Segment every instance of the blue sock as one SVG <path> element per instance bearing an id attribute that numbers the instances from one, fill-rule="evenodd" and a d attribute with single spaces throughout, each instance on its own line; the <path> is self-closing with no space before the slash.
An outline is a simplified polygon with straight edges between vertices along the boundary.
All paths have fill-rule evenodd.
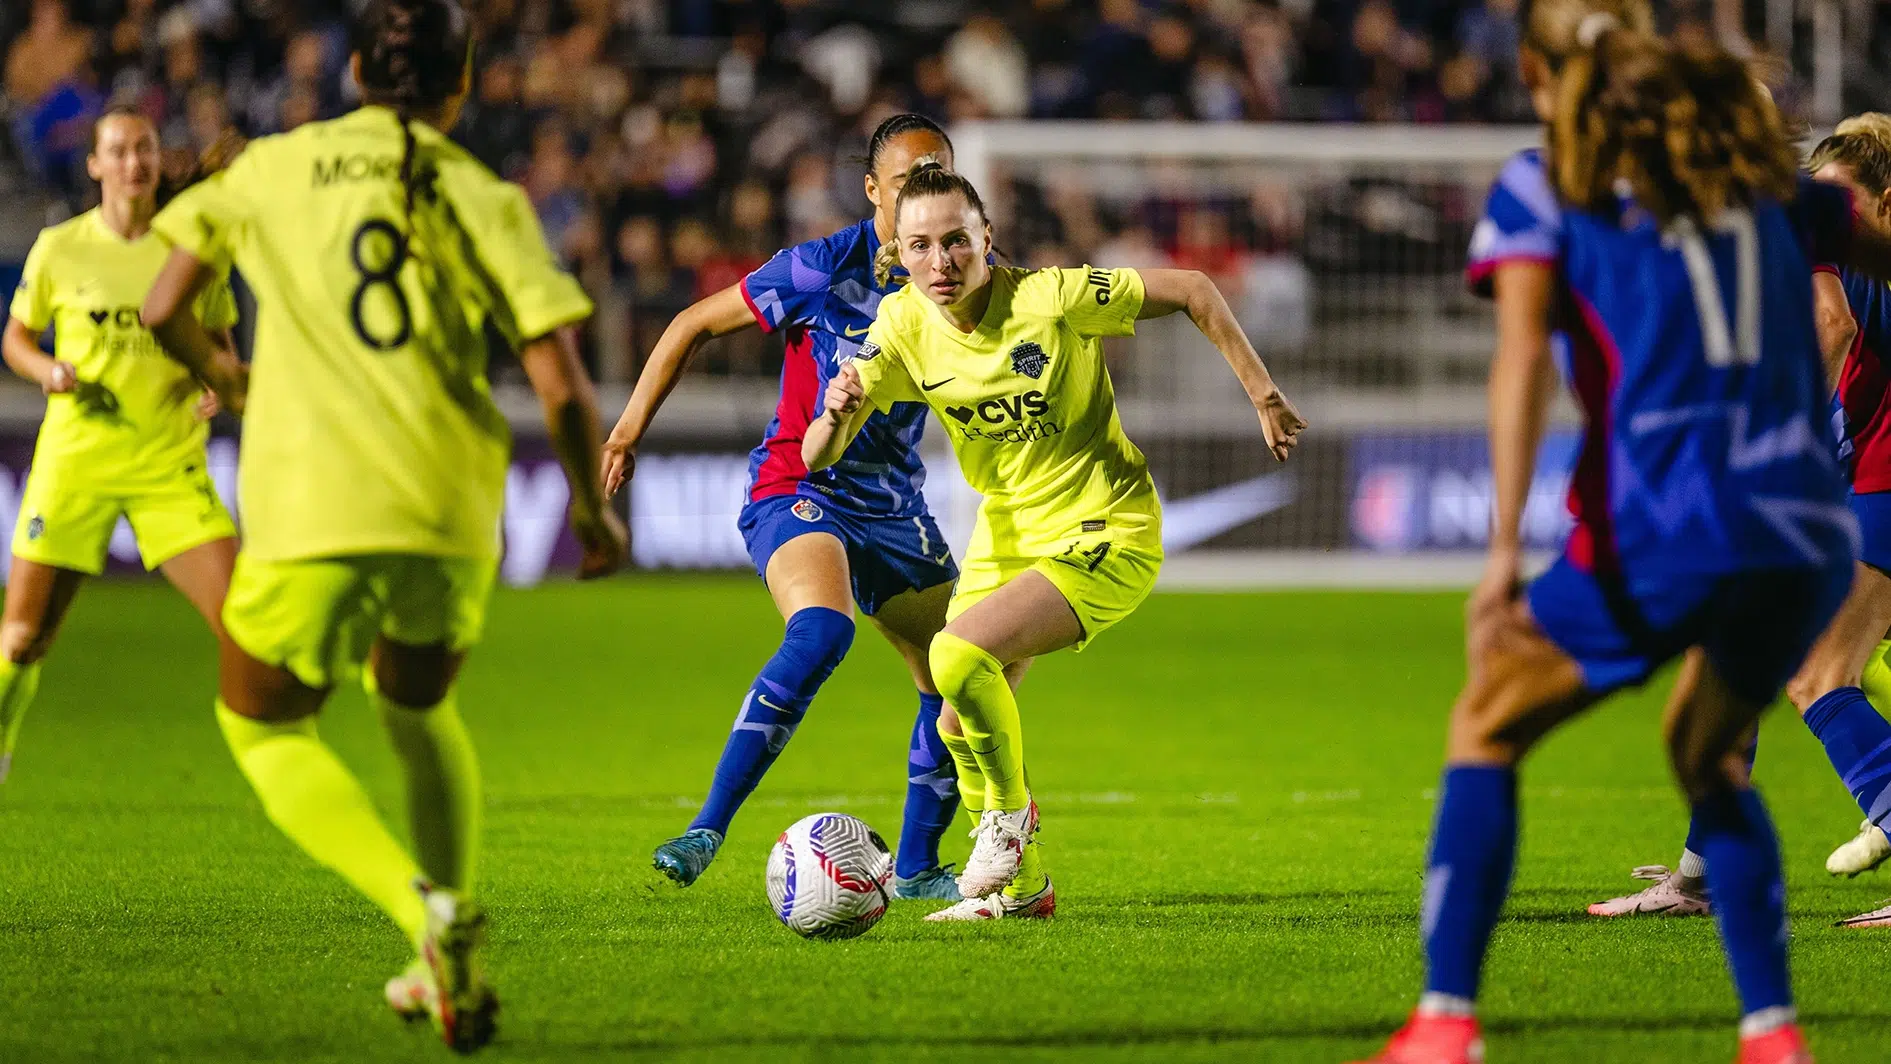
<path id="1" fill-rule="evenodd" d="M 1824 746 L 1832 765 L 1869 820 L 1882 827 L 1891 816 L 1891 724 L 1881 717 L 1858 687 L 1843 687 L 1828 693 L 1813 703 L 1804 716 L 1805 723 Z"/>
<path id="2" fill-rule="evenodd" d="M 709 828 L 725 836 L 735 812 L 754 790 L 792 736 L 818 690 L 846 654 L 854 636 L 852 617 L 826 607 L 810 607 L 797 611 L 788 621 L 781 645 L 761 671 L 745 697 L 714 774 L 709 795 L 690 829 Z"/>
<path id="3" fill-rule="evenodd" d="M 1758 732 L 1756 727 L 1752 740 L 1741 750 L 1749 780 L 1751 780 L 1757 756 L 1757 748 Z M 1695 822 L 1696 818 L 1690 819 L 1689 831 L 1684 849 L 1699 856 L 1702 852 L 1698 844 L 1698 826 Z"/>
<path id="4" fill-rule="evenodd" d="M 907 878 L 939 866 L 939 842 L 955 818 L 959 801 L 955 763 L 939 737 L 937 725 L 944 702 L 939 694 L 919 694 L 919 709 L 909 745 L 908 784 L 896 863 L 896 875 Z"/>
<path id="5" fill-rule="evenodd" d="M 1692 815 L 1698 831 L 1699 852 L 1706 859 L 1708 885 L 1726 953 L 1744 1015 L 1792 1005 L 1787 946 L 1785 895 L 1779 850 L 1769 816 L 1757 792 L 1744 790 L 1714 796 L 1696 805 Z"/>
<path id="6" fill-rule="evenodd" d="M 1426 992 L 1475 1001 L 1487 944 L 1507 894 L 1515 856 L 1518 821 L 1514 768 L 1462 765 L 1447 767 L 1443 780 L 1436 823 L 1427 867 L 1421 924 L 1427 960 Z"/>

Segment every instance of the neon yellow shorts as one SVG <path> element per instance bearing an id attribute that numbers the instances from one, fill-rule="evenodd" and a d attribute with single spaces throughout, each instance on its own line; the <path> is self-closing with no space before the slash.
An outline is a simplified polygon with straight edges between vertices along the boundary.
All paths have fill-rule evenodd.
<path id="1" fill-rule="evenodd" d="M 28 561 L 94 575 L 102 573 L 114 529 L 121 515 L 129 519 L 146 569 L 154 569 L 185 552 L 209 542 L 238 535 L 235 526 L 206 471 L 200 466 L 187 469 L 173 478 L 127 492 L 103 493 L 77 475 L 51 468 L 34 468 L 29 475 L 11 545 L 12 554 Z"/>
<path id="2" fill-rule="evenodd" d="M 263 663 L 285 668 L 309 686 L 323 690 L 355 675 L 378 637 L 413 646 L 445 645 L 462 651 L 479 642 L 498 560 L 393 554 L 274 561 L 258 560 L 240 552 L 221 618 L 230 637 L 244 651 Z"/>
<path id="3" fill-rule="evenodd" d="M 946 614 L 950 622 L 1021 574 L 1034 570 L 1044 575 L 1072 606 L 1084 632 L 1074 649 L 1082 651 L 1093 638 L 1133 613 L 1153 589 L 1163 558 L 1162 552 L 1113 542 L 1105 535 L 1075 540 L 1057 555 L 1032 557 L 1010 557 L 999 555 L 975 555 L 962 562 L 961 574 Z"/>

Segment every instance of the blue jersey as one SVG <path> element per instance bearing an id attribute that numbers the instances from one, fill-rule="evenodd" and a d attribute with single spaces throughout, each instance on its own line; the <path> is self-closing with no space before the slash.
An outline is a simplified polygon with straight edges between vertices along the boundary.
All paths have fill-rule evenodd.
<path id="1" fill-rule="evenodd" d="M 1470 248 L 1469 279 L 1481 291 L 1499 263 L 1521 260 L 1549 263 L 1558 275 L 1558 362 L 1586 417 L 1584 441 L 1572 479 L 1570 505 L 1576 520 L 1565 554 L 1575 566 L 1600 574 L 1713 574 L 1765 568 L 1823 565 L 1856 554 L 1858 534 L 1836 460 L 1812 314 L 1812 264 L 1839 260 L 1851 230 L 1849 194 L 1803 178 L 1793 203 L 1763 202 L 1706 227 L 1683 220 L 1664 230 L 1630 200 L 1603 211 L 1574 210 L 1560 205 L 1538 152 L 1514 157 L 1494 186 Z"/>
<path id="2" fill-rule="evenodd" d="M 1891 491 L 1891 369 L 1886 360 L 1891 357 L 1891 291 L 1885 283 L 1849 270 L 1839 273 L 1858 332 L 1838 379 L 1834 404 L 1834 427 L 1840 435 L 1839 454 L 1856 492 L 1863 494 Z"/>
<path id="3" fill-rule="evenodd" d="M 810 474 L 800 453 L 806 430 L 823 406 L 824 392 L 839 366 L 857 351 L 884 295 L 893 290 L 875 284 L 873 259 L 881 244 L 870 219 L 828 236 L 782 250 L 742 281 L 741 290 L 762 331 L 788 330 L 778 406 L 761 445 L 751 452 L 749 502 L 782 495 L 808 495 L 863 516 L 911 518 L 927 512 L 921 491 L 926 474 L 918 451 L 927 408 L 921 403 L 898 403 L 890 413 L 873 413 L 835 466 Z"/>

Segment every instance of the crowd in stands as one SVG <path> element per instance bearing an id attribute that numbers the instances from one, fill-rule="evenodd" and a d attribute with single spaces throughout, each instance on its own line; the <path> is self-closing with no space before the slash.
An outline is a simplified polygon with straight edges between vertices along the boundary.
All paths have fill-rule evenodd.
<path id="1" fill-rule="evenodd" d="M 913 109 L 948 122 L 981 117 L 1231 121 L 1490 122 L 1528 120 L 1528 105 L 1515 78 L 1517 0 L 637 0 L 485 0 L 473 3 L 483 42 L 457 138 L 501 174 L 525 185 L 555 246 L 594 292 L 613 292 L 628 318 L 626 354 L 598 367 L 605 377 L 623 378 L 678 308 L 738 279 L 777 247 L 828 232 L 866 213 L 857 158 L 873 125 L 893 110 Z M 169 167 L 181 172 L 227 128 L 260 136 L 340 113 L 353 104 L 346 26 L 351 0 L 8 0 L 0 14 L 7 114 L 13 158 L 37 183 L 79 206 L 91 192 L 81 169 L 90 117 L 108 103 L 133 102 L 160 123 Z M 1187 218 L 1150 230 L 1110 217 L 1093 224 L 1063 214 L 1007 250 L 1028 261 L 1040 243 L 1077 262 L 1108 243 L 1151 260 L 1189 258 Z M 1709 11 L 1663 5 L 1674 32 L 1704 32 Z M 1241 241 L 1267 243 L 1265 228 L 1241 223 Z"/>

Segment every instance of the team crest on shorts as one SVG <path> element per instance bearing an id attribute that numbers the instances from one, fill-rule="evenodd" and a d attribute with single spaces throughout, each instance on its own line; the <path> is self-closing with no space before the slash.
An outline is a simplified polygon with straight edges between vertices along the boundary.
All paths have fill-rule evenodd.
<path id="1" fill-rule="evenodd" d="M 1010 352 L 1011 365 L 1014 371 L 1035 380 L 1041 378 L 1048 364 L 1048 356 L 1038 343 L 1030 341 L 1018 343 Z"/>
<path id="2" fill-rule="evenodd" d="M 26 529 L 27 537 L 30 541 L 39 539 L 43 535 L 45 524 L 42 515 L 34 515 L 29 521 Z"/>
<path id="3" fill-rule="evenodd" d="M 819 505 L 812 500 L 804 498 L 799 500 L 792 506 L 791 511 L 797 518 L 810 523 L 820 521 L 824 515 Z"/>

